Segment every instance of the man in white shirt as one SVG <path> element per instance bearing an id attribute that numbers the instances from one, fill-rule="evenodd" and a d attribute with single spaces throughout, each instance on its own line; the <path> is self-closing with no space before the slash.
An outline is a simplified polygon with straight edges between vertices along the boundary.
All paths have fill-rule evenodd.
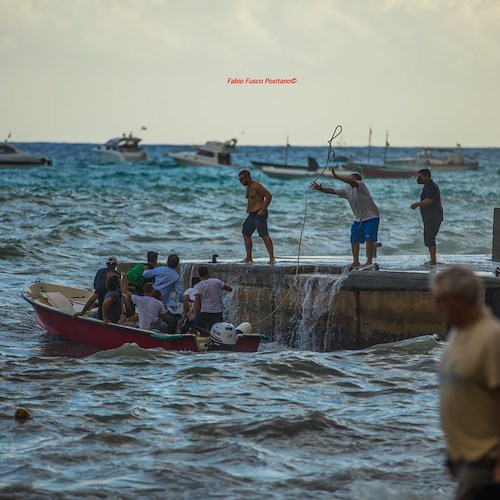
<path id="1" fill-rule="evenodd" d="M 222 291 L 232 292 L 232 288 L 217 278 L 210 278 L 207 267 L 202 265 L 199 269 L 199 274 L 201 281 L 194 286 L 195 300 L 194 307 L 190 317 L 192 322 L 195 318 L 199 310 L 200 311 L 199 318 L 196 325 L 204 329 L 209 330 L 216 322 L 223 322 L 221 297 L 222 299 Z"/>
<path id="2" fill-rule="evenodd" d="M 378 208 L 374 202 L 366 185 L 362 181 L 360 174 L 354 173 L 350 177 L 337 175 L 333 167 L 332 170 L 333 177 L 349 185 L 347 189 L 339 189 L 323 188 L 322 184 L 312 183 L 311 188 L 318 191 L 339 196 L 348 200 L 355 216 L 355 220 L 352 225 L 351 230 L 351 243 L 353 258 L 353 262 L 348 266 L 349 270 L 356 268 L 369 269 L 373 268 L 373 256 L 375 244 L 377 242 L 379 222 L 380 218 Z M 366 242 L 366 262 L 362 266 L 359 260 L 360 244 Z"/>
<path id="3" fill-rule="evenodd" d="M 167 332 L 167 326 L 168 316 L 162 301 L 156 298 L 154 286 L 148 282 L 143 285 L 144 296 L 132 294 L 128 291 L 127 281 L 124 277 L 122 280 L 123 294 L 127 296 L 137 308 L 139 327 L 140 329 L 149 330 L 154 328 Z"/>
<path id="4" fill-rule="evenodd" d="M 192 321 L 188 320 L 194 310 L 194 306 L 196 297 L 194 286 L 202 280 L 199 277 L 195 276 L 191 280 L 191 287 L 185 290 L 184 294 L 183 309 L 183 316 L 185 319 L 183 323 L 181 332 L 184 333 L 191 330 L 191 333 L 197 333 L 193 326 L 193 323 L 197 323 L 196 318 Z"/>

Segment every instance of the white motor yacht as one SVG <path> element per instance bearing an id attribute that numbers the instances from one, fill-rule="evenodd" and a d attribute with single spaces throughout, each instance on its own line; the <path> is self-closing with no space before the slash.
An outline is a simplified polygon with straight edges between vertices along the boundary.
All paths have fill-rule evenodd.
<path id="1" fill-rule="evenodd" d="M 51 165 L 51 161 L 46 158 L 33 156 L 28 154 L 8 143 L 8 139 L 2 144 L 0 144 L 0 168 L 14 168 L 38 166 L 47 165 Z"/>
<path id="2" fill-rule="evenodd" d="M 123 134 L 122 137 L 111 139 L 101 146 L 96 147 L 92 149 L 99 157 L 102 162 L 122 162 L 126 161 L 130 162 L 145 161 L 149 161 L 147 154 L 139 145 L 139 143 L 142 139 L 130 135 Z"/>
<path id="3" fill-rule="evenodd" d="M 169 156 L 180 166 L 209 166 L 238 167 L 243 168 L 246 166 L 239 164 L 233 164 L 231 154 L 239 151 L 236 147 L 237 139 L 234 138 L 225 142 L 211 141 L 202 146 L 195 146 L 196 150 L 193 152 L 187 152 L 169 153 Z"/>

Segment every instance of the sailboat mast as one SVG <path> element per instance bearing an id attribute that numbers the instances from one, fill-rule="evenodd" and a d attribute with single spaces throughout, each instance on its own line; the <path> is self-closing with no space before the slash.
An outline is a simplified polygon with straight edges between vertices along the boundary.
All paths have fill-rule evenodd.
<path id="1" fill-rule="evenodd" d="M 288 156 L 289 140 L 289 136 L 287 133 L 286 140 L 285 155 L 284 164 L 287 165 L 288 163 Z"/>
<path id="2" fill-rule="evenodd" d="M 386 165 L 387 149 L 389 145 L 388 138 L 388 131 L 386 131 L 385 143 L 384 154 L 384 160 L 383 164 Z"/>
<path id="3" fill-rule="evenodd" d="M 372 129 L 370 126 L 369 130 L 368 147 L 368 156 L 367 163 L 370 164 L 371 156 L 371 143 L 372 133 Z"/>

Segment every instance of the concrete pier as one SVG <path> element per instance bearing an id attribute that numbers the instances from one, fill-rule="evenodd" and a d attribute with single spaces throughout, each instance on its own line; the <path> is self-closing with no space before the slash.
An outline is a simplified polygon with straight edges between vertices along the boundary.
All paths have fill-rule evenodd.
<path id="1" fill-rule="evenodd" d="M 341 349 L 357 349 L 384 342 L 392 342 L 429 334 L 446 335 L 446 326 L 434 311 L 430 289 L 430 275 L 429 271 L 403 270 L 356 271 L 346 274 L 340 265 L 309 262 L 305 262 L 297 269 L 295 264 L 282 262 L 275 266 L 255 264 L 227 263 L 206 264 L 212 277 L 217 277 L 233 287 L 235 292 L 227 295 L 224 302 L 226 320 L 235 323 L 250 321 L 258 332 L 267 334 L 271 339 L 286 343 L 292 347 L 317 351 L 331 351 Z M 500 278 L 494 275 L 494 263 L 485 260 L 482 267 L 489 272 L 480 271 L 486 290 L 486 302 L 500 318 Z M 183 263 L 181 267 L 181 273 L 187 286 L 191 276 L 196 275 L 200 263 Z"/>

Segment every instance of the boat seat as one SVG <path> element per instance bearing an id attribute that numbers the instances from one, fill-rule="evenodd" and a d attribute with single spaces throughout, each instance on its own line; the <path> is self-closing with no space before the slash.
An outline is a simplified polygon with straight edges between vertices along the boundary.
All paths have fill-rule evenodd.
<path id="1" fill-rule="evenodd" d="M 75 311 L 69 299 L 64 295 L 60 292 L 42 292 L 42 294 L 48 301 L 53 307 L 59 310 L 73 314 Z"/>

